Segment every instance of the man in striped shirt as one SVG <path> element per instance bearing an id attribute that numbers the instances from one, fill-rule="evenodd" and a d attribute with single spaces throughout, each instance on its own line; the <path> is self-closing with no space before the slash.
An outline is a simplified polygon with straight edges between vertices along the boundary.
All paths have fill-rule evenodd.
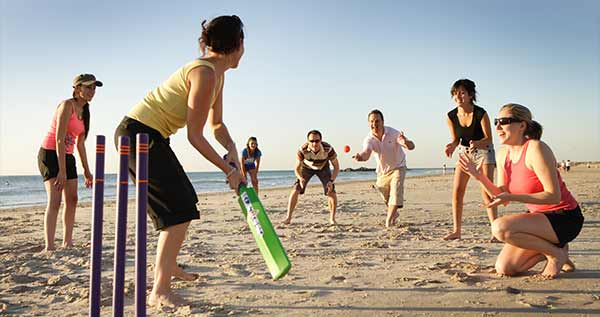
<path id="1" fill-rule="evenodd" d="M 313 175 L 317 175 L 323 186 L 325 196 L 327 196 L 328 206 L 330 210 L 330 224 L 336 224 L 335 217 L 337 202 L 337 196 L 335 190 L 334 182 L 339 172 L 339 164 L 336 152 L 330 144 L 323 142 L 321 133 L 317 130 L 311 130 L 307 135 L 307 142 L 302 145 L 298 150 L 295 170 L 295 174 L 297 178 L 293 185 L 293 189 L 290 195 L 287 210 L 287 217 L 282 223 L 290 225 L 292 217 L 299 195 L 303 194 L 310 179 Z M 330 168 L 329 161 L 333 166 L 333 173 Z"/>

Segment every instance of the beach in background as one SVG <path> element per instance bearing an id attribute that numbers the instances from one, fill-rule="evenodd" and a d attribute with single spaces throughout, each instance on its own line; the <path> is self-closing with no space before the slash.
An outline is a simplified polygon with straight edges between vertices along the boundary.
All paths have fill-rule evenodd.
<path id="1" fill-rule="evenodd" d="M 27 176 L 0 176 L 0 210 L 9 208 L 30 206 L 45 205 L 47 200 L 47 195 L 40 175 L 29 175 Z M 190 172 L 188 176 L 197 193 L 229 192 L 229 187 L 225 182 L 225 175 L 221 172 Z M 260 171 L 260 189 L 291 187 L 295 179 L 294 171 Z M 349 172 L 341 171 L 337 180 L 339 182 L 373 180 L 377 177 L 374 171 L 355 171 Z M 105 201 L 114 201 L 116 197 L 116 174 L 105 174 Z M 92 200 L 92 189 L 85 189 L 83 176 L 79 174 L 79 203 L 86 203 Z M 434 168 L 412 168 L 407 171 L 407 176 L 416 176 L 442 174 L 443 170 Z M 319 182 L 318 177 L 311 178 L 311 184 Z M 128 197 L 133 198 L 135 191 L 130 189 Z M 130 179 L 129 186 L 134 186 Z"/>
<path id="2" fill-rule="evenodd" d="M 175 291 L 190 301 L 190 305 L 177 308 L 148 309 L 148 316 L 494 316 L 590 316 L 600 314 L 600 229 L 600 166 L 587 167 L 579 165 L 562 175 L 569 189 L 580 203 L 586 222 L 579 237 L 569 244 L 571 257 L 577 268 L 575 272 L 562 274 L 556 280 L 540 280 L 533 275 L 543 269 L 540 263 L 526 275 L 512 278 L 495 276 L 492 265 L 503 244 L 489 243 L 490 229 L 486 214 L 482 208 L 479 185 L 471 180 L 467 190 L 463 220 L 463 239 L 459 241 L 440 240 L 451 228 L 451 174 L 407 177 L 405 185 L 405 205 L 395 226 L 389 229 L 384 227 L 385 207 L 371 180 L 342 182 L 337 185 L 339 204 L 336 227 L 329 225 L 326 201 L 319 184 L 312 184 L 300 199 L 292 225 L 280 225 L 285 217 L 289 188 L 261 190 L 261 199 L 292 262 L 292 270 L 279 281 L 272 281 L 232 192 L 199 194 L 200 220 L 192 222 L 178 261 L 188 271 L 198 273 L 201 277 L 194 282 L 174 281 Z M 58 250 L 50 254 L 39 253 L 43 244 L 43 206 L 4 209 L 0 213 L 0 307 L 0 315 L 65 317 L 87 315 L 88 302 L 91 203 L 81 203 L 77 211 L 74 248 Z M 102 316 L 111 315 L 115 203 L 106 201 L 104 209 L 104 224 L 102 288 Z M 134 202 L 129 201 L 125 313 L 134 315 Z M 148 285 L 151 286 L 157 234 L 148 222 Z M 500 215 L 525 211 L 524 204 L 513 203 L 499 210 Z M 57 237 L 63 233 L 59 223 Z"/>

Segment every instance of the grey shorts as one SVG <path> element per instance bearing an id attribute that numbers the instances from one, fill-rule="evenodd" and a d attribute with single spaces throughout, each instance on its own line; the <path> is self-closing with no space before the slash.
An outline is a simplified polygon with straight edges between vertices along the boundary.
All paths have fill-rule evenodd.
<path id="1" fill-rule="evenodd" d="M 483 161 L 485 166 L 489 164 L 494 165 L 496 164 L 495 155 L 495 151 L 492 144 L 480 148 L 476 148 L 472 153 L 469 153 L 469 147 L 462 145 L 458 145 L 458 153 L 465 153 L 472 159 L 477 166 Z"/>
<path id="2" fill-rule="evenodd" d="M 304 194 L 307 185 L 312 176 L 317 175 L 323 186 L 324 195 L 328 195 L 327 184 L 331 179 L 332 174 L 330 169 L 328 165 L 323 168 L 324 169 L 319 170 L 315 170 L 301 166 L 301 174 L 305 181 L 304 187 L 301 186 L 299 179 L 296 179 L 292 186 L 296 190 L 298 190 L 300 194 Z M 335 193 L 335 184 L 333 184 L 332 193 Z"/>

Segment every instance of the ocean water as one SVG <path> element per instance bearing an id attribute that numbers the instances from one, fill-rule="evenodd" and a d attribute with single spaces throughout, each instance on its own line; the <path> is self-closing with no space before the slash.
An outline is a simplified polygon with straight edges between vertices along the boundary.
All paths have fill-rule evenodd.
<path id="1" fill-rule="evenodd" d="M 41 176 L 0 176 L 0 209 L 29 206 L 45 205 L 47 197 Z M 219 172 L 193 172 L 188 175 L 197 193 L 220 192 L 228 192 L 229 188 L 225 181 L 224 173 Z M 290 187 L 295 179 L 293 171 L 259 171 L 259 180 L 261 189 Z M 376 174 L 372 171 L 366 172 L 339 172 L 336 182 L 363 180 L 375 180 Z M 106 201 L 114 201 L 116 197 L 116 174 L 106 174 L 104 192 Z M 418 168 L 408 169 L 407 176 L 413 176 L 441 174 L 443 170 L 436 168 Z M 91 201 L 93 191 L 84 187 L 83 176 L 79 176 L 79 202 L 87 202 Z M 129 197 L 134 199 L 135 189 L 134 184 L 130 180 L 129 189 Z M 318 184 L 320 180 L 315 176 L 310 180 L 310 184 Z"/>

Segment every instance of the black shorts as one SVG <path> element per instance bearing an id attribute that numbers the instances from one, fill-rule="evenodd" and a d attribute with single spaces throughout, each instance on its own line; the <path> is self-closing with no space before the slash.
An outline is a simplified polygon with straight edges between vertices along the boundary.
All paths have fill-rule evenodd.
<path id="1" fill-rule="evenodd" d="M 323 186 L 324 191 L 324 195 L 327 195 L 327 184 L 331 179 L 332 174 L 329 166 L 325 166 L 322 170 L 315 170 L 301 166 L 301 174 L 304 179 L 306 183 L 305 186 L 306 186 L 313 175 L 317 175 Z M 300 186 L 300 180 L 297 178 L 293 184 L 293 188 L 298 191 L 302 194 L 304 194 L 306 187 Z M 332 192 L 335 193 L 335 185 L 333 184 Z"/>
<path id="2" fill-rule="evenodd" d="M 145 133 L 149 134 L 148 169 L 148 214 L 152 220 L 156 230 L 161 230 L 167 227 L 199 219 L 199 212 L 196 206 L 198 199 L 195 191 L 190 181 L 170 146 L 168 138 L 166 139 L 157 131 L 136 120 L 125 117 L 116 129 L 114 139 L 117 148 L 119 136 L 129 136 L 131 147 L 128 166 L 131 178 L 135 181 L 136 161 L 136 134 Z"/>
<path id="3" fill-rule="evenodd" d="M 562 248 L 569 242 L 575 239 L 581 231 L 583 225 L 584 219 L 579 206 L 571 210 L 563 210 L 547 212 L 543 213 L 549 221 L 559 240 L 558 246 Z"/>
<path id="4" fill-rule="evenodd" d="M 59 170 L 58 159 L 56 150 L 51 150 L 40 148 L 38 155 L 38 165 L 40 173 L 44 181 L 57 177 Z M 73 154 L 66 154 L 65 158 L 66 168 L 66 173 L 67 179 L 77 179 L 76 161 Z"/>

